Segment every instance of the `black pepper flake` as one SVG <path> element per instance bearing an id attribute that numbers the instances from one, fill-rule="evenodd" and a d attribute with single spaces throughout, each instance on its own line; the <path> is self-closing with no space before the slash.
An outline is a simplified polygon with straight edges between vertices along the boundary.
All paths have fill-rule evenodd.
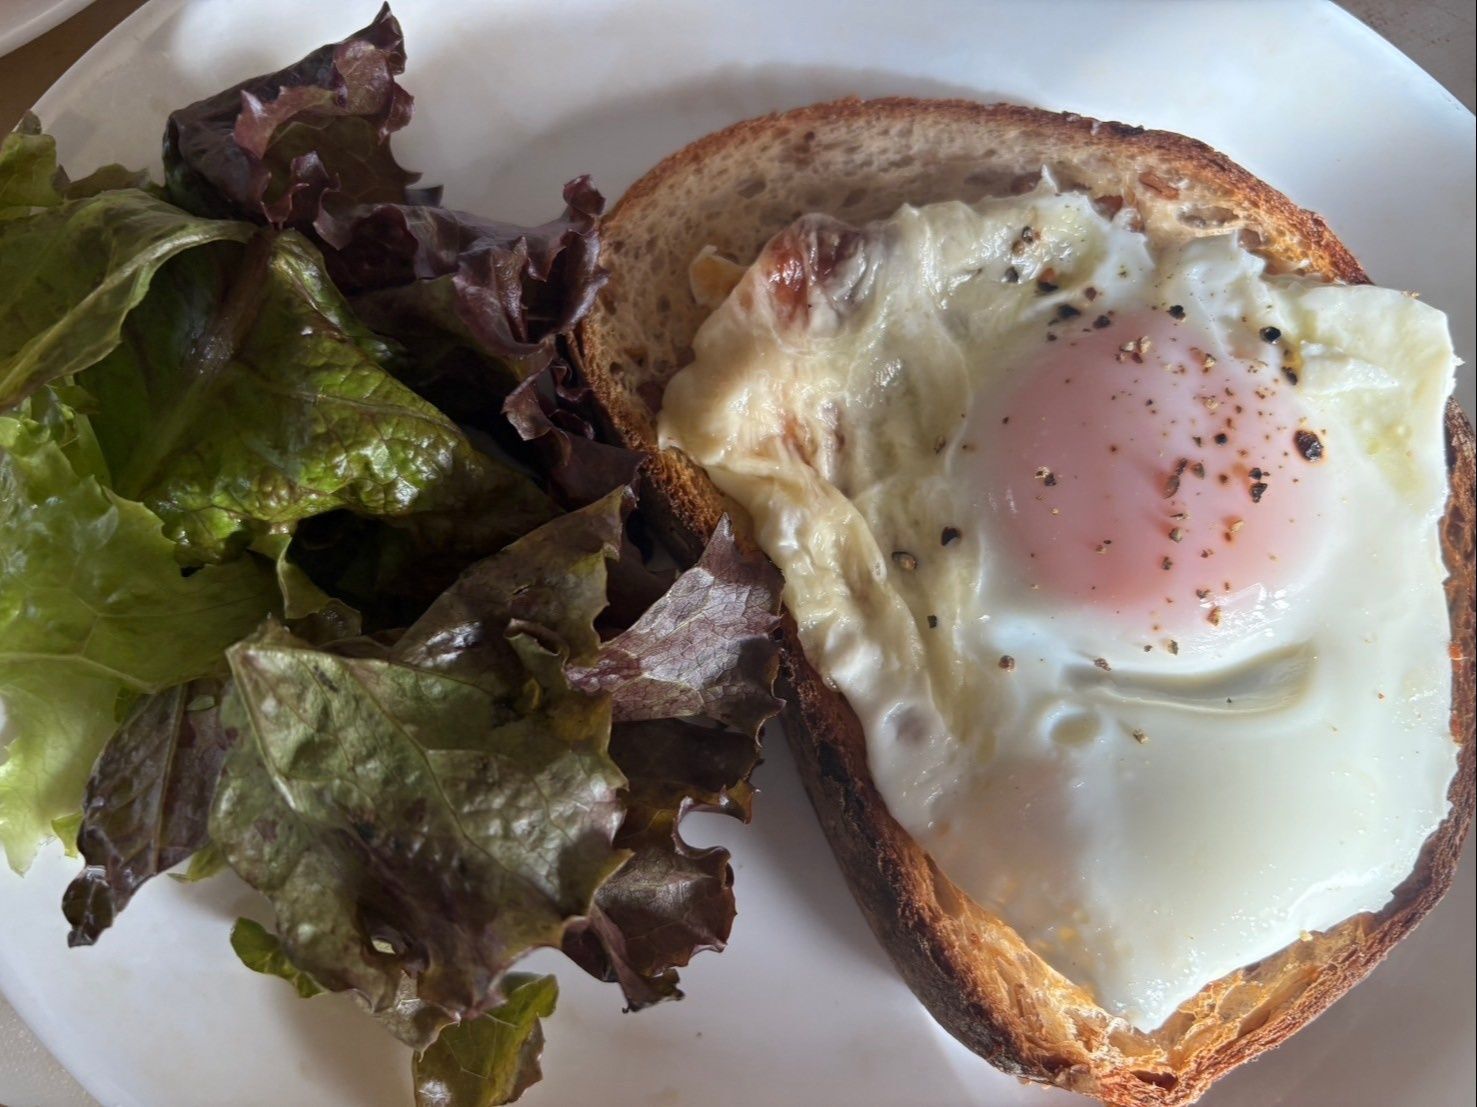
<path id="1" fill-rule="evenodd" d="M 1169 639 L 1166 647 L 1171 655 L 1178 655 L 1179 651 L 1179 646 L 1176 640 Z"/>
<path id="2" fill-rule="evenodd" d="M 1099 292 L 1094 286 L 1088 286 L 1084 288 L 1083 293 L 1084 297 L 1090 302 L 1095 300 L 1099 294 Z"/>
<path id="3" fill-rule="evenodd" d="M 1167 313 L 1173 318 L 1177 320 L 1181 320 L 1185 318 L 1186 314 L 1184 307 L 1178 304 L 1170 306 Z"/>
<path id="4" fill-rule="evenodd" d="M 1057 284 L 1043 278 L 1036 281 L 1039 294 L 1048 294 L 1056 291 L 1061 287 Z"/>
<path id="5" fill-rule="evenodd" d="M 1148 742 L 1148 735 L 1141 729 L 1134 729 L 1132 732 L 1133 739 L 1139 744 L 1144 744 Z"/>
<path id="6" fill-rule="evenodd" d="M 1253 480 L 1260 480 L 1263 478 L 1264 474 L 1263 470 L 1259 468 L 1252 468 L 1250 471 L 1250 475 Z"/>
<path id="7" fill-rule="evenodd" d="M 1271 326 L 1267 326 L 1260 329 L 1259 334 L 1260 338 L 1265 342 L 1270 343 L 1276 343 L 1281 339 L 1282 333 L 1278 328 Z"/>
<path id="8" fill-rule="evenodd" d="M 1005 671 L 1013 671 L 1016 666 L 1015 659 L 1009 655 L 1002 655 L 998 663 L 999 668 Z"/>
<path id="9" fill-rule="evenodd" d="M 1306 429 L 1299 429 L 1294 436 L 1294 443 L 1302 457 L 1309 462 L 1316 462 L 1322 458 L 1324 449 L 1320 439 L 1314 432 Z"/>
<path id="10" fill-rule="evenodd" d="M 1111 664 L 1103 657 L 1094 658 L 1094 665 L 1098 668 L 1104 671 L 1111 671 Z"/>
<path id="11" fill-rule="evenodd" d="M 1197 462 L 1190 466 L 1191 473 L 1199 479 L 1204 479 L 1206 475 L 1206 470 L 1203 462 Z"/>
<path id="12" fill-rule="evenodd" d="M 1054 473 L 1048 468 L 1043 466 L 1038 468 L 1034 474 L 1037 479 L 1042 481 L 1043 485 L 1047 487 L 1051 487 L 1057 485 L 1057 479 Z"/>
<path id="13" fill-rule="evenodd" d="M 960 539 L 961 535 L 960 530 L 952 526 L 944 527 L 941 533 L 940 545 L 947 546 Z"/>
<path id="14" fill-rule="evenodd" d="M 1254 483 L 1250 486 L 1250 496 L 1253 503 L 1259 503 L 1268 487 L 1267 483 L 1258 481 Z"/>
<path id="15" fill-rule="evenodd" d="M 1290 368 L 1284 366 L 1282 369 L 1282 374 L 1290 384 L 1296 386 L 1300 380 L 1297 373 Z"/>
<path id="16" fill-rule="evenodd" d="M 1003 279 L 1005 283 L 1014 284 L 1019 282 L 1020 278 L 1019 272 L 1015 266 L 1010 266 L 1005 271 L 1003 275 Z"/>
<path id="17" fill-rule="evenodd" d="M 927 616 L 927 623 L 930 629 L 937 628 L 939 620 L 936 615 L 931 614 Z"/>
<path id="18" fill-rule="evenodd" d="M 1218 445 L 1226 445 L 1229 440 L 1228 435 L 1222 432 L 1215 435 L 1214 438 L 1214 442 Z"/>
<path id="19" fill-rule="evenodd" d="M 1056 316 L 1058 320 L 1067 320 L 1082 315 L 1081 310 L 1070 304 L 1063 304 L 1057 305 L 1056 312 Z"/>
<path id="20" fill-rule="evenodd" d="M 1112 322 L 1111 318 L 1107 315 L 1099 315 L 1093 322 L 1093 327 L 1097 329 L 1104 329 L 1110 326 Z"/>
<path id="21" fill-rule="evenodd" d="M 1179 492 L 1181 476 L 1189 464 L 1188 459 L 1182 458 L 1177 461 L 1174 471 L 1166 479 L 1163 489 L 1163 497 L 1167 499 L 1175 496 Z"/>
<path id="22" fill-rule="evenodd" d="M 1029 245 L 1035 242 L 1037 238 L 1036 233 L 1033 228 L 1029 226 L 1022 227 L 1019 237 L 1021 242 Z"/>
<path id="23" fill-rule="evenodd" d="M 908 572 L 915 571 L 918 567 L 918 559 L 912 554 L 905 551 L 897 550 L 892 553 L 892 559 L 897 566 L 902 570 Z"/>
<path id="24" fill-rule="evenodd" d="M 1171 570 L 1173 566 L 1173 562 L 1171 558 L 1165 555 L 1161 562 L 1161 569 L 1165 571 Z"/>

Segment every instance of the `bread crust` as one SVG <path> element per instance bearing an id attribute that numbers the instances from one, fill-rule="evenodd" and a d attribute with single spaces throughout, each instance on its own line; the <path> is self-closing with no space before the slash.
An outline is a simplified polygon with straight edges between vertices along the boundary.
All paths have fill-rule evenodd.
<path id="1" fill-rule="evenodd" d="M 666 159 L 629 189 L 605 221 L 605 262 L 612 272 L 611 288 L 575 335 L 574 356 L 614 437 L 643 453 L 656 520 L 674 549 L 693 554 L 730 504 L 686 458 L 656 448 L 653 415 L 660 389 L 681 365 L 703 310 L 687 302 L 686 261 L 712 241 L 743 263 L 802 210 L 820 210 L 856 221 L 886 213 L 903 200 L 969 199 L 1029 183 L 1030 165 L 1048 165 L 1059 184 L 1123 199 L 1159 239 L 1233 230 L 1274 269 L 1351 283 L 1367 282 L 1365 271 L 1322 221 L 1205 144 L 1179 135 L 1011 105 L 891 98 L 836 101 L 751 120 L 703 138 Z M 1450 494 L 1441 529 L 1452 637 L 1452 734 L 1461 747 L 1448 816 L 1424 847 L 1419 864 L 1380 913 L 1360 915 L 1208 985 L 1155 1033 L 1143 1033 L 1113 1019 L 1027 948 L 1016 933 L 957 889 L 892 818 L 867 772 L 864 737 L 857 716 L 803 656 L 793 622 L 786 620 L 787 729 L 801 774 L 828 840 L 870 925 L 922 1003 L 955 1037 L 1005 1071 L 1130 1107 L 1170 1107 L 1195 1101 L 1222 1074 L 1283 1041 L 1360 980 L 1436 903 L 1451 883 L 1477 796 L 1472 733 L 1474 689 L 1474 454 L 1472 428 L 1453 400 L 1445 418 Z M 785 177 L 780 203 L 751 190 L 756 167 Z M 866 136 L 885 136 L 877 162 Z M 847 203 L 864 183 L 877 192 Z"/>

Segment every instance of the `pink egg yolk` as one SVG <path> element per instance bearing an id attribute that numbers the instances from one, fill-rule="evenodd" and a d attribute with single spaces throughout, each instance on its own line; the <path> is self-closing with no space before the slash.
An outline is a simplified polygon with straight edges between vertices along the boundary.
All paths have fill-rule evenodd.
<path id="1" fill-rule="evenodd" d="M 977 410 L 969 435 L 987 505 L 1025 583 L 1049 595 L 1118 616 L 1148 634 L 1219 626 L 1224 613 L 1264 602 L 1297 582 L 1320 540 L 1322 514 L 1331 499 L 1321 431 L 1309 424 L 1274 332 L 1263 332 L 1264 353 L 1256 361 L 1208 354 L 1210 342 L 1175 309 L 1124 316 L 1098 326 L 1055 326 L 1034 363 L 1020 367 L 1019 382 L 985 415 Z"/>

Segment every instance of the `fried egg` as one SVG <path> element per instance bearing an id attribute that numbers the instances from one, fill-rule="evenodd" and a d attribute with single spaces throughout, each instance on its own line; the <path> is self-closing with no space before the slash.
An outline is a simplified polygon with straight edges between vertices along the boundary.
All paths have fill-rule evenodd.
<path id="1" fill-rule="evenodd" d="M 668 385 L 660 418 L 661 443 L 688 453 L 752 518 L 758 541 L 779 567 L 807 657 L 855 710 L 865 730 L 869 771 L 890 811 L 952 880 L 1108 1011 L 1149 1030 L 1209 982 L 1358 913 L 1382 908 L 1444 816 L 1458 749 L 1450 734 L 1449 630 L 1437 527 L 1447 494 L 1441 417 L 1456 365 L 1444 315 L 1401 292 L 1274 275 L 1229 234 L 1166 245 L 1147 240 L 1128 209 L 1111 215 L 1047 182 L 1025 196 L 911 207 L 863 228 L 809 215 L 773 239 L 697 333 L 693 362 Z"/>

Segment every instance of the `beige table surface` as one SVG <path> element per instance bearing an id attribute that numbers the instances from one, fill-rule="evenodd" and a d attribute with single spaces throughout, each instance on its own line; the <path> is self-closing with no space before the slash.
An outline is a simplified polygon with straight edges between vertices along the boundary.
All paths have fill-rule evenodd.
<path id="1" fill-rule="evenodd" d="M 1439 81 L 1471 111 L 1477 98 L 1477 27 L 1472 0 L 1340 0 L 1343 6 L 1388 39 Z M 97 0 L 91 6 L 36 39 L 0 59 L 0 127 L 7 130 L 80 55 L 146 0 Z M 48 1055 L 0 995 L 0 1107 L 92 1107 L 94 1101 Z M 6 0 L 0 0 L 0 26 L 5 19 Z"/>

